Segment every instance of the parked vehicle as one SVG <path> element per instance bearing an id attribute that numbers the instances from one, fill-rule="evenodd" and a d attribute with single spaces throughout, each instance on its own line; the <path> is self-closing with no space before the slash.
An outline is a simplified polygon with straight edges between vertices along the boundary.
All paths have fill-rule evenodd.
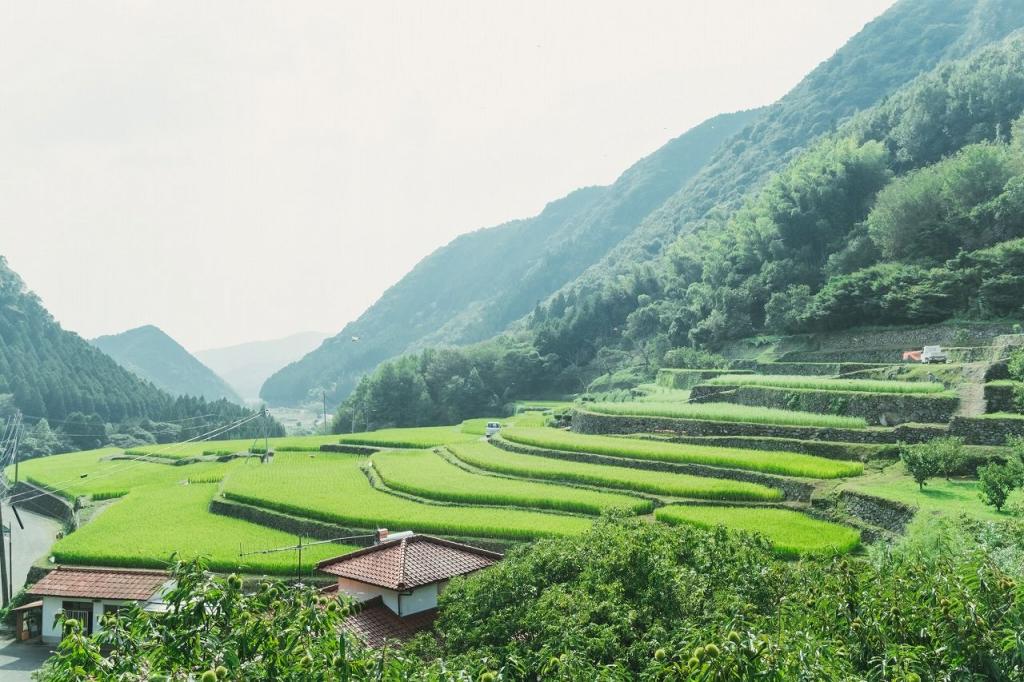
<path id="1" fill-rule="evenodd" d="M 501 426 L 499 422 L 489 422 L 486 424 L 485 433 L 487 438 L 491 438 L 493 435 L 497 434 L 500 430 Z"/>
<path id="2" fill-rule="evenodd" d="M 940 363 L 948 363 L 948 356 L 943 351 L 942 347 L 936 345 L 934 346 L 924 346 L 921 356 L 921 362 L 925 364 Z"/>

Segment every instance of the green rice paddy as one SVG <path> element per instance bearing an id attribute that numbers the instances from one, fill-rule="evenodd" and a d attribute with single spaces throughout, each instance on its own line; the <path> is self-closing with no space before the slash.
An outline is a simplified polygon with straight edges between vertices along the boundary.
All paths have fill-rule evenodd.
<path id="1" fill-rule="evenodd" d="M 463 462 L 480 469 L 513 476 L 578 483 L 651 494 L 694 499 L 768 501 L 780 499 L 783 495 L 779 490 L 762 485 L 726 479 L 712 478 L 580 462 L 508 452 L 481 441 L 448 446 L 448 450 Z"/>
<path id="2" fill-rule="evenodd" d="M 703 382 L 710 385 L 742 385 L 814 390 L 881 393 L 906 394 L 938 394 L 947 392 L 945 386 L 938 382 L 921 382 L 854 379 L 833 379 L 824 377 L 779 375 L 751 375 L 733 375 L 716 377 Z"/>
<path id="3" fill-rule="evenodd" d="M 867 422 L 862 418 L 811 413 L 725 403 L 646 402 L 633 401 L 620 403 L 610 402 L 587 403 L 585 409 L 602 414 L 615 415 L 661 417 L 697 420 L 827 428 L 844 428 L 859 429 L 867 427 Z"/>
<path id="4" fill-rule="evenodd" d="M 815 519 L 797 511 L 771 508 L 674 505 L 655 510 L 657 520 L 672 524 L 686 523 L 705 528 L 713 528 L 720 525 L 732 530 L 761 533 L 770 541 L 774 550 L 782 556 L 790 557 L 837 554 L 852 551 L 860 544 L 860 533 L 855 529 L 842 525 Z"/>
<path id="5" fill-rule="evenodd" d="M 386 528 L 462 536 L 521 540 L 578 533 L 589 527 L 591 521 L 582 517 L 513 509 L 497 510 L 493 508 L 420 503 L 374 489 L 361 469 L 367 458 L 319 456 L 313 458 L 297 453 L 282 453 L 273 464 L 238 468 L 223 482 L 224 495 L 229 499 L 302 516 L 359 528 Z"/>
<path id="6" fill-rule="evenodd" d="M 580 434 L 554 429 L 512 428 L 502 432 L 502 439 L 534 447 L 575 452 L 592 453 L 617 457 L 679 463 L 687 463 L 747 470 L 790 476 L 814 478 L 834 478 L 859 475 L 863 470 L 862 463 L 829 459 L 798 453 L 736 449 L 671 443 L 649 440 Z"/>
<path id="7" fill-rule="evenodd" d="M 216 491 L 215 484 L 193 485 L 146 486 L 134 490 L 125 497 L 113 502 L 94 519 L 56 543 L 52 553 L 58 563 L 135 567 L 164 568 L 175 552 L 181 558 L 205 556 L 213 570 L 253 573 L 295 574 L 297 570 L 297 553 L 289 552 L 240 557 L 240 551 L 290 546 L 298 542 L 295 535 L 239 520 L 209 513 L 208 506 Z M 354 547 L 338 544 L 315 545 L 303 551 L 303 570 L 307 574 L 316 562 L 351 551 Z"/>
<path id="8" fill-rule="evenodd" d="M 462 426 L 449 426 L 386 429 L 375 431 L 347 434 L 340 436 L 334 436 L 333 442 L 399 448 L 412 448 L 416 449 L 433 447 L 449 443 L 462 442 L 476 439 L 477 435 L 471 432 L 464 431 Z"/>
<path id="9" fill-rule="evenodd" d="M 615 493 L 608 493 L 586 489 L 470 473 L 450 463 L 431 450 L 412 451 L 393 451 L 378 453 L 372 457 L 373 466 L 383 482 L 390 488 L 428 499 L 465 503 L 548 509 L 587 514 L 599 514 L 605 509 L 620 508 L 636 513 L 648 513 L 654 507 L 650 501 Z M 490 447 L 484 443 L 464 444 L 469 447 L 480 445 Z"/>

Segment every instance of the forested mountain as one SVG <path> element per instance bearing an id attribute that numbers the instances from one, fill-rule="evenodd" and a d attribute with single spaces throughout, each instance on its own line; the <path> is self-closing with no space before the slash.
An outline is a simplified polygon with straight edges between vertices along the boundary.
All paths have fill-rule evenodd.
<path id="1" fill-rule="evenodd" d="M 611 186 L 584 188 L 549 204 L 540 215 L 463 235 L 423 260 L 366 312 L 311 354 L 270 377 L 260 395 L 273 404 L 297 403 L 324 387 L 333 401 L 346 397 L 359 377 L 384 360 L 410 350 L 433 345 L 467 344 L 491 337 L 531 311 L 537 303 L 584 271 L 634 230 L 640 220 L 685 184 L 706 162 L 722 142 L 758 116 L 757 110 L 718 116 L 686 132 L 628 169 Z"/>
<path id="2" fill-rule="evenodd" d="M 358 376 L 389 356 L 426 346 L 467 344 L 511 328 L 524 329 L 517 321 L 540 299 L 546 301 L 530 319 L 525 339 L 534 342 L 548 369 L 559 367 L 548 388 L 576 388 L 592 371 L 620 365 L 637 353 L 650 358 L 652 336 L 662 343 L 702 343 L 704 332 L 688 333 L 711 313 L 697 310 L 695 321 L 676 324 L 674 333 L 661 329 L 660 317 L 669 314 L 661 304 L 632 319 L 633 335 L 622 339 L 629 314 L 658 300 L 679 300 L 678 254 L 693 244 L 675 244 L 687 235 L 717 230 L 772 174 L 781 170 L 817 139 L 833 134 L 858 112 L 879 103 L 903 85 L 944 60 L 960 58 L 1001 39 L 1024 24 L 1024 4 L 1014 0 L 902 0 L 872 22 L 779 101 L 759 111 L 728 119 L 730 124 L 749 123 L 714 140 L 704 135 L 702 153 L 667 155 L 659 161 L 660 172 L 673 176 L 671 165 L 685 158 L 687 167 L 640 202 L 629 203 L 628 220 L 593 221 L 579 217 L 596 215 L 613 188 L 585 189 L 549 206 L 540 217 L 465 236 L 427 258 L 357 321 L 312 354 L 268 379 L 261 395 L 272 402 L 299 402 L 313 389 L 326 384 L 332 397 L 344 396 Z M 557 223 L 558 230 L 539 245 L 538 254 L 525 262 L 507 252 L 517 230 L 551 230 Z M 584 251 L 590 260 L 570 258 L 591 237 L 600 245 Z M 477 262 L 486 282 L 463 276 Z M 490 282 L 507 281 L 512 285 L 489 290 Z M 669 145 L 681 145 L 703 125 Z M 351 336 L 373 340 L 368 344 L 354 344 Z M 568 208 L 572 215 L 562 222 L 558 212 Z M 449 265 L 448 255 L 460 257 L 457 265 Z M 728 132 L 718 121 L 716 133 Z M 720 315 L 707 324 L 721 323 Z M 605 233 L 600 226 L 615 226 Z"/>
<path id="3" fill-rule="evenodd" d="M 123 367 L 172 395 L 197 395 L 212 401 L 222 399 L 242 403 L 241 398 L 225 381 L 191 354 L 172 338 L 155 326 L 148 325 L 113 335 L 102 336 L 92 340 L 92 344 L 111 357 Z"/>
<path id="4" fill-rule="evenodd" d="M 196 352 L 194 356 L 220 376 L 245 400 L 257 400 L 260 389 L 267 378 L 287 365 L 298 360 L 315 349 L 330 335 L 322 332 L 299 332 L 282 338 L 244 343 L 222 348 L 212 349 Z"/>
<path id="5" fill-rule="evenodd" d="M 4 419 L 18 409 L 31 427 L 21 455 L 32 456 L 61 450 L 89 448 L 109 443 L 127 447 L 137 444 L 183 440 L 254 413 L 226 400 L 211 401 L 187 396 L 175 398 L 127 370 L 73 332 L 62 329 L 18 275 L 9 268 L 5 259 L 0 255 L 0 419 Z M 230 437 L 245 437 L 263 433 L 262 420 L 258 419 L 226 435 Z M 284 434 L 281 425 L 270 422 L 271 434 Z"/>
<path id="6" fill-rule="evenodd" d="M 620 248 L 621 262 L 609 265 L 600 277 L 588 275 L 535 308 L 514 347 L 524 376 L 544 377 L 532 390 L 541 393 L 581 391 L 596 375 L 617 370 L 649 375 L 668 348 L 689 346 L 714 349 L 730 339 L 759 334 L 847 328 L 859 324 L 899 324 L 941 321 L 955 316 L 1018 319 L 1024 314 L 1024 157 L 1024 31 L 971 52 L 970 47 L 1005 34 L 1008 27 L 1024 25 L 1024 4 L 1007 2 L 947 3 L 903 0 L 837 54 L 833 61 L 858 63 L 856 83 L 871 82 L 865 71 L 892 77 L 896 54 L 879 61 L 870 46 L 933 47 L 939 64 L 823 134 L 799 150 L 763 144 L 785 126 L 765 123 L 780 111 L 774 105 L 767 116 L 729 142 L 694 182 L 656 212 Z M 479 378 L 480 390 L 498 404 L 508 396 L 504 366 L 508 338 L 472 348 L 419 356 L 385 364 L 364 380 L 342 408 L 336 424 L 389 424 L 394 413 L 409 414 L 409 400 L 419 399 L 419 413 L 456 417 L 440 388 Z M 842 100 L 847 84 L 812 75 L 819 101 Z M 388 384 L 427 387 L 398 399 L 402 405 L 389 404 L 382 388 Z M 675 222 L 645 247 L 642 235 L 654 219 L 668 220 Z M 735 187 L 704 213 L 699 213 L 712 185 Z M 800 109 L 792 108 L 786 118 L 788 129 L 801 129 Z M 821 109 L 808 100 L 804 108 L 813 119 Z M 758 176 L 772 165 L 779 168 L 766 182 Z M 827 61 L 815 74 L 837 72 Z M 738 178 L 751 173 L 745 194 Z M 629 256 L 627 246 L 646 254 Z M 751 145 L 761 150 L 749 158 Z"/>

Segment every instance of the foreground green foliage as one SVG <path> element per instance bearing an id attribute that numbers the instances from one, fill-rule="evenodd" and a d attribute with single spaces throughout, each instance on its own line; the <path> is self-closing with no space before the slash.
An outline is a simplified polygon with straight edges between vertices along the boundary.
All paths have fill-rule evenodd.
<path id="1" fill-rule="evenodd" d="M 390 528 L 471 537 L 524 540 L 547 536 L 571 535 L 585 531 L 593 521 L 581 517 L 513 509 L 497 510 L 493 508 L 431 504 L 414 501 L 374 489 L 361 468 L 367 464 L 367 458 L 344 455 L 318 455 L 314 457 L 297 453 L 281 453 L 272 465 L 248 467 L 236 470 L 223 484 L 224 495 L 229 499 L 283 512 L 359 528 Z"/>
<path id="2" fill-rule="evenodd" d="M 405 652 L 419 654 L 452 671 L 466 668 L 480 674 L 482 661 L 497 667 L 504 679 L 621 680 L 832 680 L 1019 679 L 1024 670 L 1024 589 L 1020 572 L 1024 566 L 1024 534 L 1018 525 L 1002 530 L 988 524 L 942 522 L 927 528 L 913 540 L 863 559 L 814 559 L 788 563 L 775 558 L 766 540 L 715 530 L 608 521 L 583 537 L 557 542 L 542 542 L 507 557 L 500 565 L 466 580 L 453 581 L 441 598 L 440 638 L 423 637 Z"/>
<path id="3" fill-rule="evenodd" d="M 830 428 L 867 428 L 864 418 L 829 415 L 726 403 L 650 402 L 637 401 L 618 403 L 604 402 L 587 404 L 587 409 L 598 413 L 614 415 L 662 417 L 699 420 Z"/>
<path id="4" fill-rule="evenodd" d="M 770 501 L 782 498 L 781 491 L 761 485 L 728 479 L 708 478 L 681 474 L 571 461 L 504 451 L 485 443 L 474 442 L 449 446 L 448 450 L 465 463 L 484 470 L 515 476 L 581 483 L 603 487 L 635 491 L 657 495 L 687 498 L 743 501 Z"/>
<path id="5" fill-rule="evenodd" d="M 703 383 L 717 385 L 746 385 L 813 390 L 908 394 L 938 394 L 947 391 L 942 383 L 895 381 L 836 379 L 822 377 L 771 375 L 740 374 L 715 377 Z"/>
<path id="6" fill-rule="evenodd" d="M 816 478 L 834 478 L 859 475 L 863 470 L 862 463 L 827 459 L 798 453 L 721 448 L 707 446 L 680 444 L 651 440 L 580 434 L 553 429 L 512 428 L 501 433 L 504 439 L 529 446 L 574 452 L 591 453 L 626 458 L 695 464 L 758 471 L 783 475 Z"/>
<path id="7" fill-rule="evenodd" d="M 556 510 L 595 515 L 606 509 L 621 508 L 638 514 L 652 511 L 653 505 L 650 501 L 619 494 L 470 473 L 450 463 L 434 452 L 421 450 L 413 452 L 385 452 L 374 455 L 371 461 L 382 481 L 390 488 L 428 499 L 474 504 L 510 506 Z"/>
<path id="8" fill-rule="evenodd" d="M 66 636 L 39 675 L 45 682 L 77 682 L 81 680 L 163 681 L 178 680 L 271 680 L 290 681 L 368 679 L 375 675 L 391 675 L 395 666 L 376 654 L 368 651 L 339 629 L 349 606 L 333 599 L 328 602 L 312 587 L 263 582 L 254 593 L 245 594 L 238 576 L 218 577 L 203 572 L 201 563 L 178 563 L 172 572 L 177 585 L 165 595 L 168 606 L 165 612 L 150 613 L 135 607 L 116 617 L 105 616 L 105 631 L 91 638 L 83 635 L 81 623 L 71 620 L 63 621 Z"/>
<path id="9" fill-rule="evenodd" d="M 672 524 L 686 523 L 706 528 L 713 528 L 720 525 L 729 529 L 763 534 L 771 543 L 773 550 L 785 557 L 795 557 L 814 554 L 842 554 L 854 550 L 860 543 L 860 532 L 849 527 L 816 519 L 797 511 L 771 508 L 675 505 L 657 509 L 655 515 L 658 520 Z"/>

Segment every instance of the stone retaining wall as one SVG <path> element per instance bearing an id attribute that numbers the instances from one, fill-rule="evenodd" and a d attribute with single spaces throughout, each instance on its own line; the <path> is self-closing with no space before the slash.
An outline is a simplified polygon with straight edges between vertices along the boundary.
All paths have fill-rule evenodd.
<path id="1" fill-rule="evenodd" d="M 756 367 L 757 373 L 771 375 L 833 376 L 837 376 L 865 370 L 884 368 L 888 364 L 874 363 L 832 362 L 828 363 L 797 362 L 757 362 Z"/>
<path id="2" fill-rule="evenodd" d="M 1008 412 L 1013 413 L 1018 411 L 1015 399 L 1015 388 L 1019 387 L 1024 389 L 1024 383 L 1015 382 L 1014 384 L 1003 384 L 987 383 L 984 387 L 984 397 L 986 404 L 986 413 Z"/>
<path id="3" fill-rule="evenodd" d="M 352 444 L 339 443 L 337 444 L 322 444 L 319 449 L 323 452 L 362 455 L 371 455 L 382 450 L 378 447 Z"/>
<path id="4" fill-rule="evenodd" d="M 839 503 L 845 512 L 870 524 L 895 533 L 902 533 L 916 513 L 915 509 L 900 502 L 861 493 L 844 490 L 839 493 Z"/>
<path id="5" fill-rule="evenodd" d="M 41 515 L 57 519 L 73 530 L 77 527 L 77 517 L 73 505 L 67 500 L 40 487 L 24 481 L 20 481 L 13 486 L 12 491 L 22 502 L 15 501 L 15 506 Z"/>
<path id="6" fill-rule="evenodd" d="M 808 441 L 831 441 L 867 444 L 893 444 L 899 442 L 918 443 L 949 434 L 945 426 L 905 424 L 891 428 L 875 427 L 860 429 L 791 426 L 730 422 L 722 422 L 662 417 L 625 415 L 607 415 L 577 409 L 573 414 L 572 431 L 587 434 L 608 434 L 666 433 L 689 436 L 739 436 L 789 438 Z"/>
<path id="7" fill-rule="evenodd" d="M 751 406 L 865 418 L 870 424 L 891 425 L 906 423 L 944 423 L 949 421 L 959 405 L 959 398 L 951 395 L 880 393 L 784 388 L 748 385 L 731 386 L 705 384 L 691 388 L 690 401 L 695 402 L 729 402 Z"/>
<path id="8" fill-rule="evenodd" d="M 316 520 L 307 519 L 225 498 L 215 498 L 211 501 L 209 509 L 211 513 L 235 518 L 303 537 L 322 540 L 343 537 L 372 534 L 375 530 L 348 527 Z M 366 546 L 373 544 L 372 537 L 345 540 L 347 544 Z"/>
<path id="9" fill-rule="evenodd" d="M 709 478 L 727 479 L 754 483 L 782 490 L 785 499 L 808 502 L 813 491 L 813 485 L 797 479 L 740 470 L 693 464 L 646 460 L 589 453 L 554 450 L 524 445 L 506 440 L 495 436 L 490 442 L 497 447 L 512 452 L 579 462 L 619 466 L 641 469 L 685 474 Z"/>
<path id="10" fill-rule="evenodd" d="M 919 350 L 921 346 L 909 345 L 893 347 L 837 350 L 797 350 L 784 353 L 778 358 L 782 362 L 823 363 L 835 362 L 840 363 L 867 363 L 894 364 L 903 362 L 902 353 L 907 350 Z M 994 350 L 992 346 L 972 346 L 968 347 L 948 347 L 944 348 L 951 362 L 982 362 L 990 359 Z"/>
<path id="11" fill-rule="evenodd" d="M 302 518 L 281 512 L 222 498 L 214 498 L 209 506 L 211 513 L 232 517 L 308 538 L 324 539 L 375 534 L 375 529 L 353 528 L 315 520 Z M 496 540 L 444 535 L 442 537 L 493 551 L 503 552 L 517 543 Z M 345 540 L 345 543 L 358 546 L 370 546 L 375 543 L 372 537 Z M 408 529 L 391 528 L 392 533 Z"/>
<path id="12" fill-rule="evenodd" d="M 1011 418 L 1002 419 L 991 418 L 955 417 L 950 424 L 949 434 L 961 437 L 969 444 L 984 445 L 1005 445 L 1008 436 L 1024 436 L 1024 418 L 1017 419 Z"/>
<path id="13" fill-rule="evenodd" d="M 794 452 L 838 460 L 865 462 L 874 459 L 899 457 L 895 444 L 885 445 L 816 441 L 808 441 L 785 438 L 731 436 L 672 436 L 667 438 L 656 438 L 671 442 L 718 447 Z"/>

